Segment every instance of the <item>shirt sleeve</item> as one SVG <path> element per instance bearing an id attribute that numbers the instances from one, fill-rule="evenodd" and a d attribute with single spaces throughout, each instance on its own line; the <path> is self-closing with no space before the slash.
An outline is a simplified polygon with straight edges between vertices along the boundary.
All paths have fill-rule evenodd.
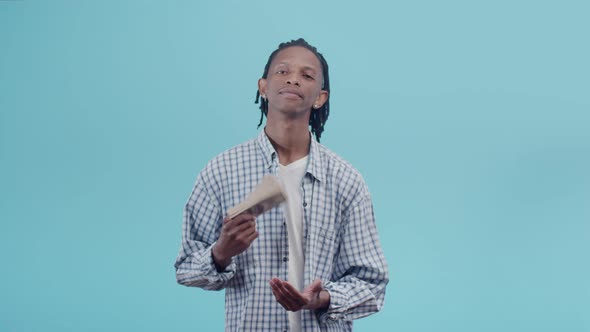
<path id="1" fill-rule="evenodd" d="M 234 261 L 223 271 L 217 271 L 212 256 L 211 249 L 220 234 L 223 218 L 221 206 L 210 191 L 210 186 L 208 186 L 202 172 L 199 176 L 189 199 L 185 206 L 183 215 L 182 240 L 180 251 L 175 263 L 177 283 L 187 286 L 199 287 L 210 290 L 218 290 L 223 289 L 235 274 L 236 266 Z"/>
<path id="2" fill-rule="evenodd" d="M 325 323 L 332 321 L 358 319 L 379 311 L 383 305 L 386 286 L 389 280 L 387 264 L 379 240 L 374 218 L 373 207 L 370 196 L 367 190 L 358 201 L 345 211 L 341 234 L 340 253 L 336 259 L 333 281 L 325 282 L 324 287 L 330 294 L 330 304 L 328 309 L 318 313 L 320 322 Z"/>

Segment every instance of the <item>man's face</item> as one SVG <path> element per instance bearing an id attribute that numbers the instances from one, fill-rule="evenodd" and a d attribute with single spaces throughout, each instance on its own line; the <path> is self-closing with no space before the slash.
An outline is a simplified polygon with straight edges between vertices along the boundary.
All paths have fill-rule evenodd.
<path id="1" fill-rule="evenodd" d="M 259 79 L 259 88 L 261 95 L 265 96 L 268 101 L 269 111 L 273 111 L 303 113 L 308 112 L 313 108 L 319 108 L 326 102 L 329 92 L 322 90 L 323 79 L 321 63 L 314 53 L 304 47 L 294 46 L 283 49 L 275 56 L 270 65 L 266 79 Z"/>

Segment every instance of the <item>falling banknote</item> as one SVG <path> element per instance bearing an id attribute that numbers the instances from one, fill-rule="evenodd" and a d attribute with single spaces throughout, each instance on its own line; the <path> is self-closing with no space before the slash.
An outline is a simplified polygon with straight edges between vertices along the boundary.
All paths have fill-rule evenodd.
<path id="1" fill-rule="evenodd" d="M 285 201 L 286 197 L 281 184 L 277 177 L 272 175 L 266 175 L 262 180 L 248 196 L 240 203 L 227 211 L 227 217 L 231 219 L 242 213 L 249 213 L 257 216 L 269 210 L 275 206 Z"/>

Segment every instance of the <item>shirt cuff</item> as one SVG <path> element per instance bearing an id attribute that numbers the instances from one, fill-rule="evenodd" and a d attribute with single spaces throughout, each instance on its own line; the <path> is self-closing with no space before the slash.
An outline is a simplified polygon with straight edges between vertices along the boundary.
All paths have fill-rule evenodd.
<path id="1" fill-rule="evenodd" d="M 210 290 L 220 290 L 234 277 L 236 269 L 236 265 L 233 259 L 231 261 L 229 265 L 223 271 L 219 272 L 216 269 L 214 260 L 213 260 L 210 246 L 198 255 L 194 257 L 194 261 L 180 269 L 177 270 L 177 282 L 186 286 L 199 287 Z"/>
<path id="2" fill-rule="evenodd" d="M 212 248 L 215 243 L 212 244 L 207 250 L 207 257 L 208 255 L 210 273 L 209 274 L 216 275 L 222 282 L 226 282 L 234 276 L 236 269 L 236 265 L 234 259 L 232 257 L 229 265 L 222 271 L 218 271 L 215 262 L 213 258 Z"/>
<path id="3" fill-rule="evenodd" d="M 342 320 L 346 320 L 347 317 L 345 313 L 348 303 L 346 295 L 338 291 L 337 285 L 332 282 L 327 282 L 324 284 L 324 288 L 330 295 L 330 303 L 328 308 L 318 313 L 318 318 L 320 323 L 324 324 L 333 321 Z"/>

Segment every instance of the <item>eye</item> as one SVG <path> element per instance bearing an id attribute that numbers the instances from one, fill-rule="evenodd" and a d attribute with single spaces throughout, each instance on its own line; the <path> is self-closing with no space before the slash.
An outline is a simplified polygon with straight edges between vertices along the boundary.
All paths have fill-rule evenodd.
<path id="1" fill-rule="evenodd" d="M 282 75 L 287 73 L 287 71 L 285 70 L 278 70 L 277 69 L 276 74 L 278 74 Z"/>
<path id="2" fill-rule="evenodd" d="M 308 74 L 303 74 L 303 77 L 309 80 L 314 80 L 314 77 Z"/>

